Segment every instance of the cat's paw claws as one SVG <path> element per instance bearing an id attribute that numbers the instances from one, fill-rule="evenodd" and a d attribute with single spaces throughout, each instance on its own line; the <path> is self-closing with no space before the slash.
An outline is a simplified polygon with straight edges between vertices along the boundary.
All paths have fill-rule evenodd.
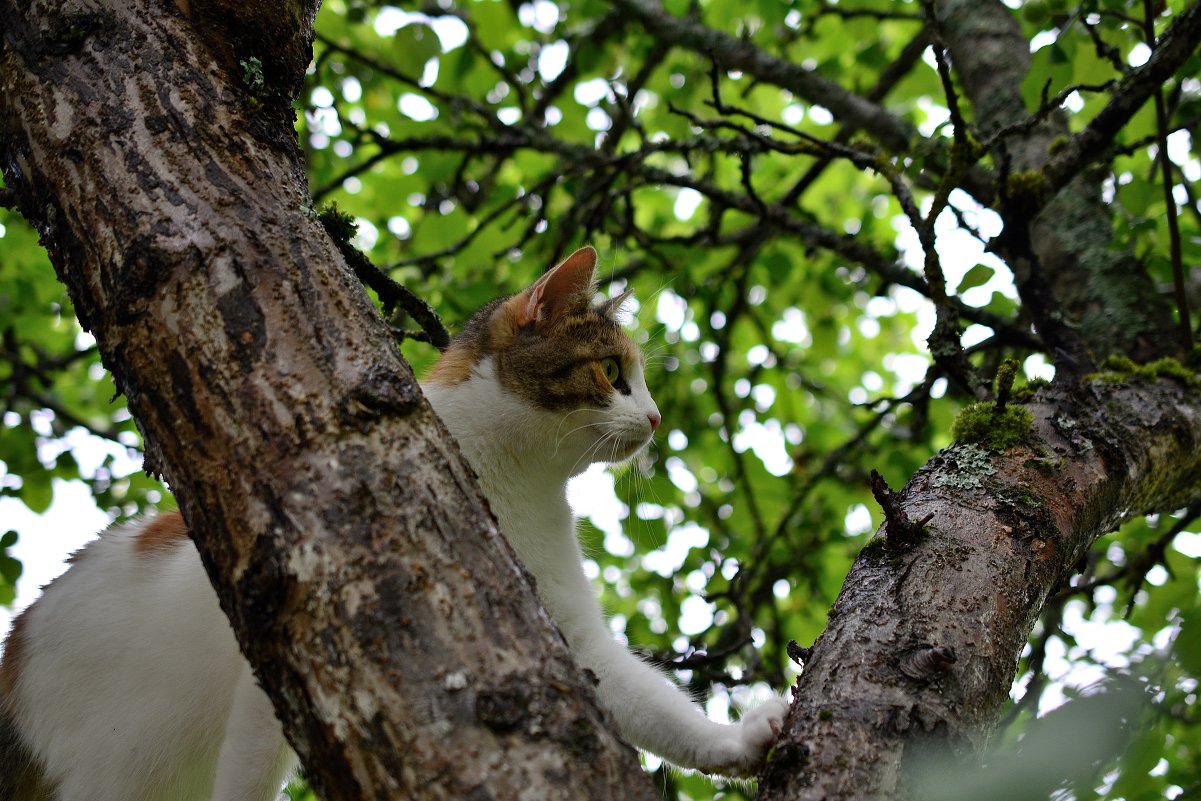
<path id="1" fill-rule="evenodd" d="M 766 746 L 777 737 L 783 727 L 783 722 L 788 710 L 788 705 L 782 698 L 774 697 L 751 710 L 740 720 L 739 725 L 750 735 L 759 735 L 754 738 L 764 745 L 762 750 L 766 751 Z M 762 731 L 765 724 L 768 732 Z"/>
<path id="2" fill-rule="evenodd" d="M 784 699 L 777 697 L 768 700 L 746 713 L 733 727 L 734 741 L 727 756 L 712 772 L 730 776 L 745 777 L 753 776 L 761 766 L 768 751 L 782 730 L 785 716 L 788 710 L 788 704 Z"/>

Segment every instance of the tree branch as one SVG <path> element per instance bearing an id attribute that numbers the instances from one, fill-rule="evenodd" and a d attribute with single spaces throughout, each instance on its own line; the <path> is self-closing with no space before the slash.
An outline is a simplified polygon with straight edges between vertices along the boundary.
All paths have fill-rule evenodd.
<path id="1" fill-rule="evenodd" d="M 1046 113 L 1046 104 L 1030 118 L 1019 90 L 1031 66 L 1030 50 L 1013 11 L 1000 3 L 971 0 L 938 0 L 939 20 L 965 94 L 974 106 L 976 123 L 985 134 L 1001 171 L 1000 192 L 1004 229 L 989 247 L 1008 261 L 1025 304 L 1060 369 L 1073 375 L 1088 371 L 1093 358 L 1121 352 L 1139 359 L 1155 358 L 1173 343 L 1171 312 L 1132 253 L 1111 244 L 1112 216 L 1100 199 L 1100 174 L 1088 171 L 1078 174 L 1064 191 L 1050 192 L 1043 171 L 1051 145 L 1069 133 L 1061 112 Z"/>
<path id="2" fill-rule="evenodd" d="M 398 306 L 415 319 L 428 337 L 428 341 L 441 351 L 450 345 L 450 335 L 437 314 L 427 303 L 403 285 L 391 279 L 364 254 L 349 242 L 356 232 L 353 218 L 339 211 L 335 203 L 319 214 L 320 221 L 359 280 L 376 292 L 382 304 L 385 317 Z"/>
<path id="3" fill-rule="evenodd" d="M 658 0 L 610 0 L 614 6 L 638 19 L 656 39 L 674 44 L 711 58 L 724 70 L 738 69 L 760 80 L 789 90 L 808 101 L 824 107 L 845 123 L 870 132 L 892 151 L 906 150 L 918 133 L 910 124 L 891 114 L 878 105 L 844 89 L 841 85 L 797 64 L 771 56 L 749 42 L 709 28 L 694 20 L 675 16 L 666 11 Z"/>
<path id="4" fill-rule="evenodd" d="M 1019 655 L 1047 597 L 1097 537 L 1133 515 L 1197 502 L 1201 493 L 1201 407 L 1197 391 L 1173 380 L 1134 381 L 1124 384 L 1086 386 L 1079 391 L 1043 390 L 1031 408 L 1035 418 L 1032 443 L 994 454 L 970 445 L 953 445 L 921 469 L 899 494 L 898 505 L 911 520 L 933 514 L 928 537 L 900 556 L 870 545 L 858 556 L 798 682 L 795 701 L 773 759 L 761 777 L 759 801 L 894 799 L 902 794 L 902 768 L 909 752 L 935 743 L 961 752 L 983 749 L 1008 694 Z M 928 652 L 956 658 L 938 660 L 940 671 L 914 677 L 911 655 Z M 1071 418 L 1093 447 L 1084 449 L 1062 435 L 1053 420 Z M 1060 466 L 1045 471 L 1039 453 L 1055 453 Z M 964 623 L 987 620 L 988 626 Z"/>
<path id="5" fill-rule="evenodd" d="M 1105 157 L 1117 134 L 1133 116 L 1196 50 L 1201 40 L 1201 3 L 1194 2 L 1183 9 L 1160 38 L 1151 56 L 1145 64 L 1130 71 L 1119 83 L 1112 99 L 1089 123 L 1050 158 L 1042 170 L 1046 180 L 1045 189 L 1033 200 L 1040 206 L 1090 164 Z"/>
<path id="6" fill-rule="evenodd" d="M 1182 260 L 1182 249 L 1177 207 L 1173 192 L 1173 165 L 1168 150 L 1168 113 L 1161 85 L 1153 93 L 1156 115 L 1157 161 L 1161 168 L 1161 187 L 1164 195 L 1166 220 L 1169 234 L 1170 256 L 1181 338 L 1180 352 L 1189 353 L 1193 346 L 1193 340 Z M 1154 13 L 1151 0 L 1144 0 L 1144 34 L 1146 42 L 1152 48 L 1156 47 L 1154 29 Z"/>

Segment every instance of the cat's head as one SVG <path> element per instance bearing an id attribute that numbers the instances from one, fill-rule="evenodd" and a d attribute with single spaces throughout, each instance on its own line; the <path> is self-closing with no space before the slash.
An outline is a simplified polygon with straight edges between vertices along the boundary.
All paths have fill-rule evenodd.
<path id="1" fill-rule="evenodd" d="M 568 465 L 573 473 L 594 462 L 614 462 L 629 458 L 648 442 L 662 419 L 644 381 L 644 356 L 614 317 L 627 294 L 594 306 L 596 251 L 585 246 L 520 293 L 491 302 L 474 314 L 424 381 L 437 409 L 459 439 L 479 433 L 483 421 L 494 420 L 501 440 L 515 441 Z M 483 420 L 452 419 L 470 416 L 472 403 Z"/>

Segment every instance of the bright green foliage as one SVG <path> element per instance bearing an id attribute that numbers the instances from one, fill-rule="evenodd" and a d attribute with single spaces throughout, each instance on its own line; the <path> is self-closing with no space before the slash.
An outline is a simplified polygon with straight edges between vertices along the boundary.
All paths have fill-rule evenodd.
<path id="1" fill-rule="evenodd" d="M 919 276 L 923 257 L 887 177 L 902 177 L 924 203 L 951 156 L 947 105 L 932 58 L 917 59 L 880 103 L 917 133 L 905 154 L 882 151 L 872 133 L 849 131 L 843 141 L 867 154 L 871 170 L 840 157 L 807 179 L 817 160 L 804 136 L 831 141 L 842 127 L 824 108 L 735 70 L 719 70 L 685 47 L 668 47 L 602 0 L 523 3 L 459 0 L 420 6 L 433 18 L 361 0 L 326 0 L 317 21 L 318 39 L 297 125 L 317 209 L 334 200 L 342 228 L 375 263 L 437 309 L 452 330 L 491 297 L 521 289 L 574 247 L 592 243 L 601 254 L 603 294 L 635 289 L 629 321 L 649 356 L 648 380 L 665 420 L 654 447 L 636 463 L 611 471 L 617 502 L 583 519 L 580 534 L 615 630 L 662 662 L 688 661 L 675 676 L 720 711 L 748 680 L 783 691 L 799 670 L 784 654 L 788 641 L 812 644 L 853 560 L 881 520 L 866 483 L 872 467 L 898 486 L 953 439 L 974 493 L 993 470 L 987 448 L 1009 448 L 1029 432 L 1031 415 L 1020 404 L 1040 382 L 1018 387 L 999 416 L 991 401 L 974 405 L 928 363 L 932 304 L 884 269 Z M 1165 513 L 1105 537 L 1087 559 L 1088 592 L 1065 589 L 1035 629 L 1000 740 L 1015 741 L 1043 697 L 1051 701 L 1117 666 L 1130 666 L 1162 690 L 1131 748 L 1074 790 L 1076 798 L 1163 798 L 1201 782 L 1197 690 L 1201 675 L 1200 533 L 1196 522 L 1156 551 L 1158 541 L 1182 522 Z M 113 459 L 81 471 L 65 436 L 81 426 L 118 448 L 138 446 L 132 425 L 89 339 L 81 333 L 35 235 L 12 213 L 0 211 L 0 412 L 0 492 L 40 511 L 52 502 L 52 479 L 85 480 L 113 517 L 135 514 L 162 491 L 143 475 L 112 476 Z M 865 0 L 667 0 L 665 8 L 864 94 L 922 30 L 921 3 Z M 1141 50 L 1141 2 L 1043 0 L 1013 11 L 1037 47 L 1023 91 L 1030 111 L 1071 84 L 1102 85 Z M 1119 133 L 1108 192 L 1115 243 L 1140 257 L 1157 283 L 1172 282 L 1164 199 L 1152 159 L 1153 112 L 1148 105 Z M 1020 334 L 1030 330 L 1005 266 L 985 252 L 968 227 L 994 225 L 962 192 L 952 192 L 963 226 L 948 212 L 938 219 L 941 268 L 964 306 L 996 315 Z M 973 324 L 971 359 L 987 380 L 1009 356 L 1033 370 L 1051 358 Z M 742 799 L 751 791 L 698 776 L 661 772 L 654 777 L 668 799 Z M 1200 59 L 1194 55 L 1186 82 L 1170 81 L 1174 120 L 1181 128 L 1201 114 Z M 1081 90 L 1069 103 L 1071 131 L 1079 131 L 1109 99 L 1105 91 Z M 1201 215 L 1185 213 L 1180 219 L 1185 264 L 1201 264 Z M 1009 174 L 1010 197 L 1036 204 L 1046 189 L 1041 172 Z M 764 226 L 760 204 L 830 235 Z M 401 348 L 420 374 L 437 356 L 430 346 L 406 339 Z M 13 560 L 0 556 L 0 602 L 12 593 Z M 715 109 L 714 80 L 722 101 L 788 130 Z M 758 135 L 786 146 L 749 155 Z M 1098 629 L 1119 639 L 1117 648 L 1097 643 Z M 248 59 L 244 79 L 262 81 Z"/>
<path id="2" fill-rule="evenodd" d="M 0 381 L 0 463 L 0 498 L 16 498 L 35 513 L 45 512 L 53 500 L 54 480 L 85 480 L 100 505 L 121 516 L 137 513 L 150 497 L 161 497 L 161 486 L 140 474 L 115 476 L 112 470 L 118 456 L 136 452 L 140 441 L 122 399 L 114 397 L 114 389 L 91 339 L 80 331 L 63 286 L 59 284 L 35 235 L 16 214 L 0 209 Z M 81 470 L 73 448 L 90 433 L 100 445 L 89 449 L 87 470 Z M 11 591 L 9 570 L 0 570 L 0 593 Z"/>
<path id="3" fill-rule="evenodd" d="M 8 530 L 0 539 L 0 592 L 0 604 L 11 604 L 15 596 L 15 585 L 22 572 L 22 564 L 16 559 L 3 552 L 17 543 L 18 535 L 15 530 Z"/>

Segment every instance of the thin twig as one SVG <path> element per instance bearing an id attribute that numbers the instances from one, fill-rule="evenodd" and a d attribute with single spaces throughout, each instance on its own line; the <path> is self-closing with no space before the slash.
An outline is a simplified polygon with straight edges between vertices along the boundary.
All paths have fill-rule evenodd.
<path id="1" fill-rule="evenodd" d="M 1201 3 L 1192 3 L 1176 16 L 1146 63 L 1123 76 L 1110 102 L 1093 117 L 1085 128 L 1071 137 L 1048 161 L 1042 171 L 1046 181 L 1039 196 L 1030 203 L 1030 215 L 1037 211 L 1058 191 L 1095 160 L 1104 157 L 1118 133 L 1163 83 L 1171 77 L 1195 51 L 1201 39 Z"/>
<path id="2" fill-rule="evenodd" d="M 320 221 L 348 264 L 362 283 L 376 292 L 383 306 L 385 315 L 398 306 L 411 316 L 428 335 L 430 343 L 440 350 L 445 350 L 450 344 L 450 335 L 437 314 L 429 305 L 406 287 L 390 278 L 364 254 L 350 243 L 350 237 L 353 233 L 353 226 L 348 217 L 332 205 L 319 215 Z"/>
<path id="3" fill-rule="evenodd" d="M 1166 218 L 1169 236 L 1171 262 L 1181 338 L 1181 352 L 1187 354 L 1192 350 L 1192 332 L 1182 259 L 1182 248 L 1177 209 L 1173 191 L 1173 169 L 1167 146 L 1168 116 L 1163 91 L 1161 87 L 1154 92 L 1158 145 L 1158 159 L 1161 169 Z M 1155 14 L 1151 0 L 1144 0 L 1144 17 L 1143 30 L 1148 47 L 1155 48 L 1154 18 Z"/>
<path id="4" fill-rule="evenodd" d="M 1065 587 L 1059 592 L 1057 597 L 1064 597 L 1072 595 L 1083 595 L 1090 596 L 1098 587 L 1115 584 L 1124 580 L 1130 581 L 1132 587 L 1130 604 L 1133 604 L 1133 597 L 1146 581 L 1146 574 L 1154 566 L 1165 563 L 1166 551 L 1178 535 L 1188 529 L 1201 514 L 1201 502 L 1187 507 L 1179 520 L 1138 555 L 1129 559 L 1126 564 L 1119 569 L 1077 585 Z M 1127 616 L 1131 609 L 1128 603 Z"/>

